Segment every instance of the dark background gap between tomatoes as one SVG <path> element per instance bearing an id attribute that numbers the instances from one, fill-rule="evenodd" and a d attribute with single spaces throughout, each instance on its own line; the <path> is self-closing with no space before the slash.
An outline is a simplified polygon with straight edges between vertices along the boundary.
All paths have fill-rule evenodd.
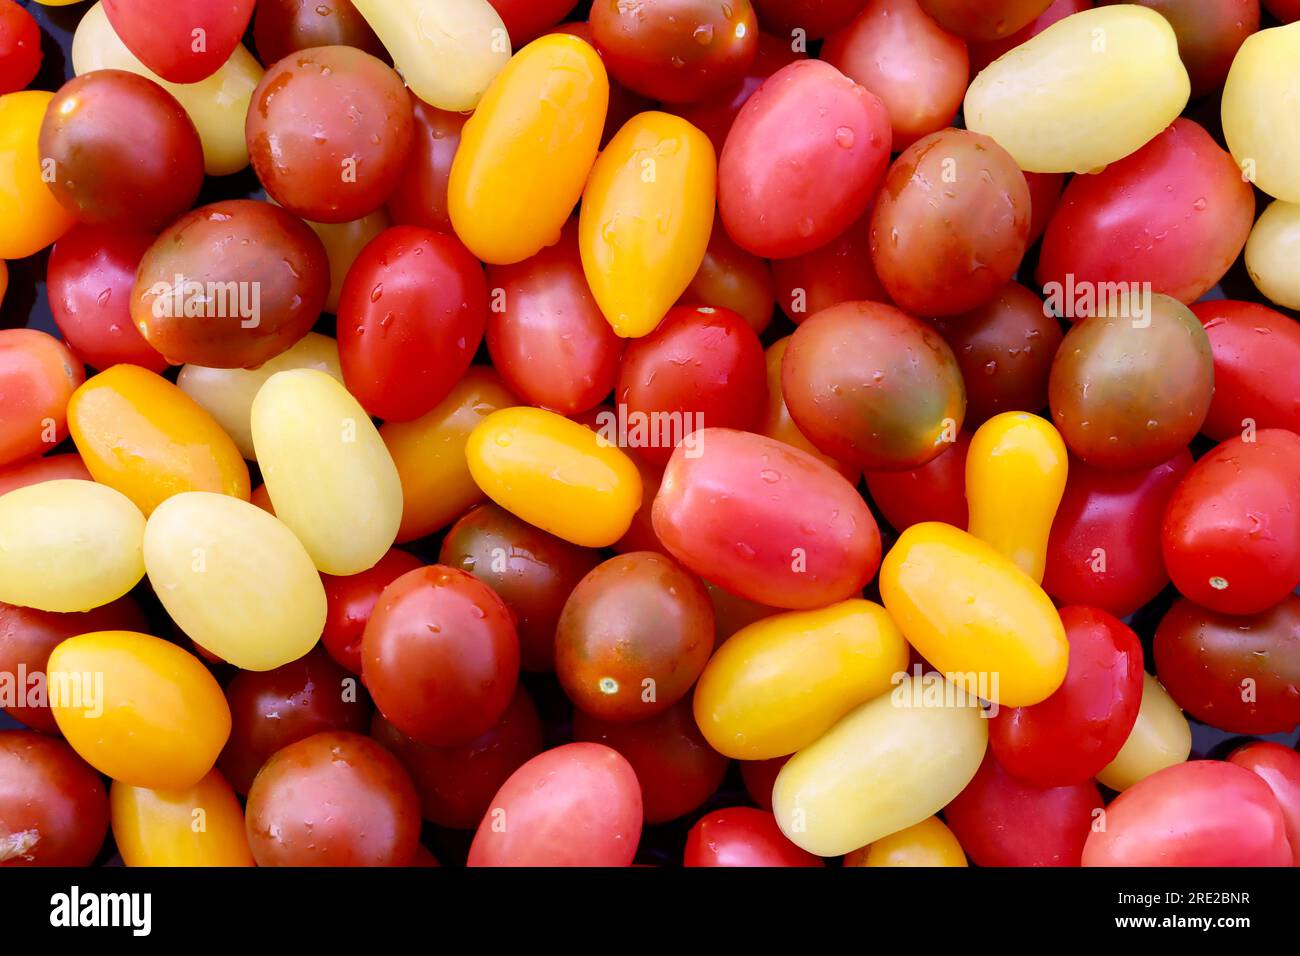
<path id="1" fill-rule="evenodd" d="M 737 805 L 751 805 L 737 763 L 733 761 L 720 788 L 706 803 L 680 820 L 645 827 L 636 863 L 673 866 L 681 861 L 688 831 L 696 820 L 714 810 Z M 0 328 L 28 327 L 59 335 L 49 309 L 45 280 L 49 249 L 27 259 L 10 261 L 10 286 L 0 310 Z M 29 0 L 18 0 L 32 14 L 42 29 L 43 63 L 29 89 L 57 90 L 72 74 L 70 50 L 73 32 L 87 6 L 47 7 Z M 553 674 L 521 672 L 521 682 L 533 698 L 542 719 L 547 749 L 572 740 L 572 707 Z M 266 197 L 250 167 L 230 177 L 206 177 L 196 206 L 227 199 Z M 474 832 L 440 828 L 426 822 L 421 840 L 444 865 L 463 865 Z M 1127 620 L 1142 640 L 1147 669 L 1154 673 L 1152 644 L 1156 626 L 1177 596 L 1172 585 Z M 1193 732 L 1193 757 L 1225 758 L 1232 749 L 1251 738 L 1234 735 L 1189 719 Z M 1297 317 L 1263 299 L 1255 288 L 1240 257 L 1220 284 L 1205 298 L 1230 298 L 1260 303 Z M 1199 123 L 1223 146 L 1218 95 L 1193 100 L 1183 114 Z M 149 616 L 155 633 L 165 637 L 175 633 L 146 579 L 132 592 Z M 400 546 L 430 564 L 437 562 L 443 532 Z M 764 347 L 794 331 L 794 326 L 778 308 L 762 339 Z M 1016 276 L 1032 289 L 1039 248 L 1036 243 L 1027 253 Z M 864 484 L 859 485 L 879 523 L 885 552 L 898 535 L 867 497 Z M 110 834 L 98 862 L 120 865 Z M 1300 744 L 1299 731 L 1260 738 L 1295 746 Z M 322 315 L 314 330 L 334 337 L 335 317 Z M 1198 458 L 1214 445 L 1200 435 L 1191 447 Z M 235 674 L 235 669 L 222 665 L 212 668 L 223 685 Z M 584 0 L 566 20 L 585 19 L 591 2 Z M 0 730 L 22 726 L 0 711 Z M 881 600 L 874 579 L 864 594 L 869 600 Z M 485 344 L 481 346 L 474 364 L 490 364 Z M 254 487 L 261 483 L 255 464 L 250 463 Z M 254 52 L 251 25 L 243 43 Z M 811 42 L 808 53 L 815 57 L 821 42 Z M 1257 191 L 1260 210 L 1270 200 Z M 75 450 L 70 440 L 55 452 Z M 178 370 L 172 367 L 165 375 L 174 382 Z M 1262 28 L 1277 25 L 1266 15 Z M 962 126 L 960 113 L 952 125 Z"/>

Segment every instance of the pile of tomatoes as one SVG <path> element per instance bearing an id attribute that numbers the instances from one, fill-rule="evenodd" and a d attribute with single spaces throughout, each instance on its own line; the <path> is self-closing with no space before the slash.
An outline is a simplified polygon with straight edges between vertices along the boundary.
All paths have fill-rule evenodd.
<path id="1" fill-rule="evenodd" d="M 24 729 L 0 729 L 0 865 L 133 865 L 392 866 L 473 865 L 920 866 L 1300 865 L 1300 371 L 1300 19 L 1288 0 L 786 0 L 42 0 L 41 23 L 73 31 L 66 83 L 42 62 L 43 35 L 27 6 L 0 0 L 0 283 L 8 326 L 27 324 L 37 277 L 58 331 L 0 329 L 0 704 Z M 1192 720 L 1239 739 L 1193 756 Z"/>

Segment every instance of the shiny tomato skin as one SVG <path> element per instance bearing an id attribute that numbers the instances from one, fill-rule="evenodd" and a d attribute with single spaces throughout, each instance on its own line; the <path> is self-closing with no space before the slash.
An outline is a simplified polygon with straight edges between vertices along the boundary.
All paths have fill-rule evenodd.
<path id="1" fill-rule="evenodd" d="M 1247 744 L 1234 750 L 1228 757 L 1228 762 L 1250 770 L 1262 778 L 1272 791 L 1282 810 L 1285 820 L 1287 837 L 1293 851 L 1294 865 L 1300 866 L 1300 754 L 1286 746 L 1273 742 L 1260 741 Z"/>
<path id="2" fill-rule="evenodd" d="M 0 95 L 24 90 L 34 79 L 40 68 L 43 59 L 40 27 L 28 11 L 13 0 L 4 0 L 0 5 Z"/>
<path id="3" fill-rule="evenodd" d="M 576 5 L 576 0 L 489 0 L 508 30 L 513 48 L 517 50 L 564 18 Z"/>
<path id="4" fill-rule="evenodd" d="M 1009 774 L 990 750 L 970 784 L 944 808 L 944 819 L 972 861 L 982 867 L 1030 866 L 1039 867 L 1077 867 L 1095 816 L 1104 804 L 1096 784 L 1089 779 L 1066 786 L 1041 787 L 1025 784 Z"/>
<path id="5" fill-rule="evenodd" d="M 1013 34 L 1042 14 L 1050 6 L 1051 0 L 919 0 L 921 7 L 945 29 L 971 41 L 990 41 Z"/>
<path id="6" fill-rule="evenodd" d="M 109 822 L 109 806 L 103 780 L 65 741 L 22 730 L 0 730 L 0 833 L 6 837 L 0 845 L 0 868 L 34 866 L 88 867 L 94 860 L 104 841 Z"/>
<path id="7" fill-rule="evenodd" d="M 347 275 L 340 298 L 338 329 L 341 362 L 346 386 L 371 414 L 389 421 L 410 421 L 432 410 L 451 390 L 470 364 L 484 333 L 487 311 L 487 287 L 482 267 L 456 238 L 419 227 L 398 226 L 385 230 L 364 248 Z"/>
<path id="8" fill-rule="evenodd" d="M 67 406 L 72 394 L 84 381 L 85 373 L 81 361 L 61 342 L 45 332 L 25 328 L 0 330 L 0 393 L 4 398 L 0 411 L 0 468 L 43 454 L 67 437 Z"/>
<path id="9" fill-rule="evenodd" d="M 29 485 L 51 480 L 68 479 L 93 480 L 80 455 L 73 453 L 60 453 L 37 458 L 0 468 L 0 495 Z"/>
<path id="10" fill-rule="evenodd" d="M 1176 867 L 1291 866 L 1294 857 L 1287 841 L 1283 812 L 1269 787 L 1258 775 L 1233 763 L 1199 760 L 1170 766 L 1147 777 L 1126 790 L 1106 808 L 1106 827 L 1090 834 L 1082 857 L 1083 866 Z"/>
<path id="11" fill-rule="evenodd" d="M 255 0 L 104 0 L 104 11 L 114 30 L 128 49 L 150 70 L 171 83 L 192 84 L 209 77 L 230 59 L 246 30 L 253 13 Z"/>
<path id="12" fill-rule="evenodd" d="M 387 201 L 387 210 L 396 225 L 412 225 L 450 234 L 453 230 L 448 209 L 448 185 L 451 167 L 468 115 L 433 108 L 410 93 L 414 127 L 410 156 Z"/>
<path id="13" fill-rule="evenodd" d="M 771 269 L 768 262 L 740 248 L 728 235 L 719 218 L 716 217 L 702 265 L 676 304 L 702 306 L 733 311 L 742 316 L 754 331 L 761 335 L 773 319 L 775 299 Z"/>
<path id="14" fill-rule="evenodd" d="M 782 37 L 794 35 L 793 31 L 799 30 L 808 39 L 819 39 L 850 24 L 865 5 L 866 0 L 755 0 L 761 26 L 769 32 Z"/>
<path id="15" fill-rule="evenodd" d="M 759 761 L 741 761 L 740 766 L 742 778 L 748 795 L 761 810 L 772 811 L 772 792 L 777 777 L 791 755 Z"/>
<path id="16" fill-rule="evenodd" d="M 864 474 L 871 499 L 893 528 L 900 532 L 913 525 L 929 521 L 938 521 L 963 529 L 968 525 L 968 508 L 965 491 L 965 467 L 972 436 L 970 432 L 958 432 L 956 440 L 936 457 L 914 469 L 899 471 L 871 471 Z"/>
<path id="17" fill-rule="evenodd" d="M 1180 57 L 1191 79 L 1191 95 L 1194 99 L 1222 87 L 1237 52 L 1245 40 L 1260 29 L 1260 0 L 1137 0 L 1140 4 L 1159 13 L 1169 21 L 1177 37 Z M 1115 4 L 1121 0 L 1101 0 L 1101 4 Z"/>
<path id="18" fill-rule="evenodd" d="M 1135 632 L 1111 615 L 1095 608 L 1072 606 L 1062 608 L 1060 614 L 1069 643 L 1069 664 L 1063 685 L 1043 702 L 1027 707 L 1002 709 L 989 721 L 990 746 L 1000 765 L 1019 780 L 1040 787 L 1059 787 L 1087 782 L 1112 761 L 1125 742 L 1137 718 L 1143 687 L 1143 652 Z"/>
<path id="19" fill-rule="evenodd" d="M 1217 441 L 1227 440 L 1251 425 L 1260 428 L 1283 428 L 1300 434 L 1300 322 L 1259 303 L 1212 299 L 1191 306 L 1192 311 L 1202 323 L 1210 340 L 1214 363 L 1215 392 L 1202 432 Z"/>
<path id="20" fill-rule="evenodd" d="M 387 58 L 387 53 L 372 29 L 350 0 L 261 0 L 256 7 L 253 26 L 253 36 L 257 52 L 264 66 L 270 66 L 292 53 L 316 47 L 342 45 L 354 47 L 382 59 Z"/>
<path id="21" fill-rule="evenodd" d="M 889 304 L 890 300 L 875 272 L 870 253 L 870 210 L 850 227 L 825 245 L 802 255 L 773 261 L 771 266 L 778 299 L 782 311 L 797 325 L 824 309 L 850 301 L 869 301 Z"/>
<path id="22" fill-rule="evenodd" d="M 1030 191 L 1031 201 L 1031 221 L 1028 243 L 1031 247 L 1042 237 L 1060 201 L 1065 184 L 1065 175 L 1058 173 L 1041 173 L 1029 172 L 1024 174 Z"/>
<path id="23" fill-rule="evenodd" d="M 972 77 L 982 71 L 987 65 L 1000 57 L 1008 51 L 1037 35 L 1054 23 L 1069 16 L 1093 6 L 1092 0 L 1054 0 L 1043 13 L 1015 32 L 1000 39 L 969 44 Z"/>
<path id="24" fill-rule="evenodd" d="M 355 575 L 345 576 L 322 575 L 327 601 L 327 615 L 321 642 L 336 663 L 352 673 L 360 674 L 362 669 L 361 646 L 365 627 L 384 588 L 405 573 L 422 567 L 424 563 L 417 557 L 399 549 L 392 549 L 370 569 Z"/>
<path id="25" fill-rule="evenodd" d="M 1182 480 L 1168 503 L 1163 526 L 1163 554 L 1171 579 L 1181 594 L 1207 608 L 1229 614 L 1253 614 L 1272 607 L 1300 585 L 1300 435 L 1280 429 L 1263 429 L 1249 438 L 1231 438 L 1201 458 Z"/>
<path id="26" fill-rule="evenodd" d="M 1244 734 L 1290 733 L 1300 722 L 1300 596 L 1291 594 L 1270 610 L 1248 616 L 1228 615 L 1206 610 L 1185 599 L 1178 599 L 1165 614 L 1156 631 L 1154 649 L 1156 673 L 1175 701 L 1196 718 L 1221 730 Z"/>
<path id="27" fill-rule="evenodd" d="M 822 867 L 825 862 L 797 846 L 782 833 L 772 813 L 747 807 L 733 807 L 713 812 L 701 818 L 689 831 L 683 864 L 688 867 Z"/>
<path id="28" fill-rule="evenodd" d="M 1064 495 L 1056 513 L 1049 538 L 1043 588 L 1061 604 L 1086 604 L 1124 618 L 1157 596 L 1169 582 L 1162 555 L 1161 530 L 1165 509 L 1172 493 L 1193 462 L 1190 452 L 1183 448 L 1168 461 L 1146 470 L 1120 471 L 1093 467 L 1071 459 Z"/>
<path id="29" fill-rule="evenodd" d="M 366 626 L 362 644 L 362 677 L 381 713 L 403 733 L 429 746 L 456 746 L 470 742 L 496 724 L 514 696 L 519 667 L 519 650 L 513 617 L 503 601 L 484 583 L 464 571 L 434 564 L 404 574 L 383 590 Z"/>
<path id="30" fill-rule="evenodd" d="M 561 746 L 537 755 L 515 771 L 494 796 L 470 847 L 468 866 L 587 866 L 620 867 L 632 864 L 643 822 L 640 788 L 634 770 L 625 758 L 602 744 L 580 742 Z"/>

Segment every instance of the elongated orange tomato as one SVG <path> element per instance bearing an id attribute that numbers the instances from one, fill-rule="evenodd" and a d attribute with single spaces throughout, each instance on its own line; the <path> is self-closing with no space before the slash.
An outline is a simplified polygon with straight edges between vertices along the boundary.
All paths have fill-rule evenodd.
<path id="1" fill-rule="evenodd" d="M 213 769 L 197 783 L 187 788 L 155 790 L 114 782 L 110 791 L 111 824 L 115 840 L 124 863 L 129 867 L 145 866 L 246 867 L 255 865 L 247 840 L 243 808 L 231 787 L 218 770 Z"/>

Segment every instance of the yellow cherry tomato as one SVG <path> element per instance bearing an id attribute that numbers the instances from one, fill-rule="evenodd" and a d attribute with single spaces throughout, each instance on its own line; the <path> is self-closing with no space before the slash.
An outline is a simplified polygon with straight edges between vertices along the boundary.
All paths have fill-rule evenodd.
<path id="1" fill-rule="evenodd" d="M 114 781 L 110 790 L 111 825 L 116 844 L 123 861 L 127 867 L 249 867 L 255 865 L 247 840 L 243 808 L 231 787 L 218 770 L 213 769 L 197 783 L 188 787 L 172 789 L 149 789 Z"/>
<path id="2" fill-rule="evenodd" d="M 328 374 L 339 382 L 343 382 L 337 342 L 333 338 L 312 332 L 288 350 L 255 369 L 223 369 L 186 365 L 180 371 L 176 385 L 209 413 L 234 442 L 243 458 L 256 461 L 251 428 L 251 407 L 257 393 L 271 376 L 281 371 L 304 368 L 314 369 Z"/>
<path id="3" fill-rule="evenodd" d="M 60 731 L 76 752 L 95 768 L 113 779 L 133 786 L 167 790 L 192 787 L 208 774 L 230 733 L 230 710 L 220 686 L 198 658 L 172 643 L 147 635 L 122 630 L 84 634 L 61 642 L 51 653 L 47 668 L 51 708 Z"/>
<path id="4" fill-rule="evenodd" d="M 1290 203 L 1300 203 L 1300 119 L 1295 106 L 1300 96 L 1300 22 L 1256 32 L 1248 37 L 1236 53 L 1224 86 L 1221 109 L 1223 131 L 1230 151 L 1249 179 L 1270 195 Z"/>
<path id="5" fill-rule="evenodd" d="M 465 112 L 474 109 L 494 78 L 505 66 L 511 57 L 510 37 L 499 15 L 488 0 L 352 0 L 391 55 L 408 86 L 424 102 L 446 111 Z"/>
<path id="6" fill-rule="evenodd" d="M 300 658 L 312 648 L 322 633 L 326 614 L 326 600 L 322 581 L 305 548 L 281 520 L 252 504 L 232 497 L 193 491 L 171 497 L 152 513 L 144 531 L 144 560 L 150 583 L 167 612 L 184 633 L 206 650 L 243 670 L 268 671 Z"/>
<path id="7" fill-rule="evenodd" d="M 795 754 L 781 769 L 773 789 L 773 810 L 780 828 L 791 841 L 815 855 L 827 857 L 845 854 L 918 823 L 936 813 L 966 787 L 982 761 L 988 742 L 987 723 L 977 702 L 932 673 L 923 679 L 904 677 L 891 692 L 859 706 L 814 743 Z M 919 685 L 925 681 L 935 681 L 933 700 Z"/>
<path id="8" fill-rule="evenodd" d="M 868 846 L 845 855 L 844 865 L 854 867 L 968 867 L 968 861 L 958 840 L 941 820 L 932 816 L 912 826 L 884 837 Z"/>
<path id="9" fill-rule="evenodd" d="M 1260 292 L 1277 305 L 1291 309 L 1300 309 L 1300 234 L 1300 204 L 1279 201 L 1272 202 L 1256 223 L 1246 244 L 1245 259 L 1248 272 Z"/>
<path id="10" fill-rule="evenodd" d="M 75 219 L 55 198 L 45 180 L 38 142 L 40 128 L 53 94 L 45 91 L 23 91 L 0 96 L 0 259 L 19 259 L 35 254 L 55 242 L 74 224 Z"/>
<path id="11" fill-rule="evenodd" d="M 213 417 L 182 390 L 157 374 L 132 365 L 118 364 L 89 379 L 73 393 L 68 408 L 69 429 L 85 464 L 95 480 L 127 495 L 147 517 L 163 500 L 184 491 L 210 491 L 248 500 L 250 492 L 249 472 L 237 447 Z"/>
<path id="12" fill-rule="evenodd" d="M 990 419 L 977 430 L 969 446 L 965 478 L 966 496 L 969 507 L 969 533 L 997 549 L 1037 583 L 1042 582 L 1051 527 L 1065 488 L 1069 459 L 1064 441 L 1050 421 L 1025 412 L 1005 412 Z"/>
<path id="13" fill-rule="evenodd" d="M 74 34 L 71 55 L 76 76 L 102 69 L 117 69 L 141 75 L 159 84 L 179 102 L 194 123 L 202 144 L 206 173 L 215 176 L 230 175 L 249 165 L 249 156 L 245 135 L 245 121 L 252 95 L 262 79 L 264 70 L 243 44 L 236 47 L 229 60 L 210 76 L 194 84 L 176 84 L 165 81 L 147 68 L 130 52 L 112 28 L 101 3 L 97 2 L 85 12 Z"/>
<path id="14" fill-rule="evenodd" d="M 879 580 L 883 603 L 909 643 L 950 680 L 985 699 L 1009 707 L 1029 706 L 1048 698 L 1063 682 L 1068 662 L 1068 642 L 1056 608 L 1040 586 L 994 548 L 965 532 L 939 522 L 917 523 L 903 532 L 882 563 Z"/>
<path id="15" fill-rule="evenodd" d="M 142 549 L 145 520 L 137 506 L 117 490 L 89 481 L 61 478 L 27 486 L 0 495 L 0 602 L 54 612 L 86 611 L 110 603 L 130 591 L 144 576 Z"/>
<path id="16" fill-rule="evenodd" d="M 694 697 L 695 720 L 708 743 L 725 756 L 747 760 L 762 760 L 788 755 L 814 742 L 850 710 L 890 689 L 894 676 L 906 669 L 909 658 L 908 646 L 884 609 L 875 603 L 854 598 L 819 610 L 784 613 L 760 620 L 738 631 L 718 649 L 699 678 Z"/>
<path id="17" fill-rule="evenodd" d="M 536 408 L 517 407 L 494 412 L 475 428 L 466 445 L 466 455 L 473 478 L 487 496 L 520 519 L 572 543 L 587 547 L 607 547 L 625 535 L 640 505 L 642 493 L 640 473 L 626 453 L 602 440 L 595 432 L 556 413 Z"/>
<path id="18" fill-rule="evenodd" d="M 325 306 L 325 312 L 336 314 L 345 277 L 351 266 L 365 246 L 381 232 L 393 224 L 386 208 L 381 208 L 359 219 L 349 222 L 334 224 L 318 223 L 304 220 L 322 241 L 326 251 L 330 269 L 331 283 Z"/>
<path id="19" fill-rule="evenodd" d="M 277 516 L 298 536 L 322 573 L 344 576 L 370 569 L 392 547 L 401 521 L 403 503 L 401 483 L 394 461 L 367 413 L 338 380 L 316 369 L 297 369 L 274 374 L 258 392 L 251 409 L 252 433 L 263 477 Z"/>
<path id="20" fill-rule="evenodd" d="M 1169 126 L 1188 102 L 1191 82 L 1179 56 L 1176 35 L 1164 16 L 1146 7 L 1128 4 L 1100 7 L 1068 16 L 988 65 L 971 84 L 965 97 L 964 112 L 967 129 L 990 136 L 1011 154 L 1026 172 L 1090 172 L 1130 155 Z"/>
<path id="21" fill-rule="evenodd" d="M 783 396 L 781 381 L 781 371 L 782 361 L 791 336 L 787 336 L 770 345 L 766 351 L 767 382 L 768 386 L 767 405 L 759 433 L 792 446 L 812 455 L 838 471 L 856 485 L 862 470 L 828 456 L 815 447 L 798 428 L 790 415 Z"/>
<path id="22" fill-rule="evenodd" d="M 611 140 L 594 165 L 582 198 L 579 231 L 582 264 L 595 300 L 617 335 L 638 338 L 652 331 L 693 280 L 706 253 L 715 215 L 717 164 L 714 148 L 707 136 L 682 118 L 661 112 L 646 112 L 633 117 Z"/>
<path id="23" fill-rule="evenodd" d="M 403 515 L 397 538 L 398 544 L 427 536 L 445 527 L 486 496 L 471 475 L 465 452 L 470 433 L 491 413 L 519 403 L 493 370 L 485 367 L 471 367 L 447 396 L 435 408 L 418 419 L 408 422 L 388 422 L 381 427 L 380 433 L 396 465 L 403 490 Z"/>
<path id="24" fill-rule="evenodd" d="M 609 99 L 609 80 L 599 56 L 589 44 L 570 34 L 553 34 L 538 39 L 522 49 L 493 82 L 464 129 L 451 169 L 448 190 L 448 211 L 457 236 L 480 260 L 495 264 L 515 264 L 556 243 L 581 194 L 598 152 Z"/>
<path id="25" fill-rule="evenodd" d="M 1097 775 L 1097 779 L 1112 790 L 1122 791 L 1160 770 L 1186 761 L 1190 754 L 1192 743 L 1191 727 L 1181 709 L 1160 683 L 1149 674 L 1144 674 L 1143 692 L 1138 717 L 1125 743 L 1112 762 Z"/>

